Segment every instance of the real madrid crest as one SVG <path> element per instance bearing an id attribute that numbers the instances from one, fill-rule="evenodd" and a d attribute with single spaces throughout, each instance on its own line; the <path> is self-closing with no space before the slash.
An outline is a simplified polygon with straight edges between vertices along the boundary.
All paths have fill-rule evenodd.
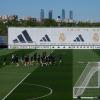
<path id="1" fill-rule="evenodd" d="M 64 42 L 66 38 L 65 37 L 64 33 L 60 33 L 59 40 L 60 42 Z"/>
<path id="2" fill-rule="evenodd" d="M 94 42 L 98 42 L 99 40 L 99 34 L 98 33 L 94 33 L 92 39 Z"/>

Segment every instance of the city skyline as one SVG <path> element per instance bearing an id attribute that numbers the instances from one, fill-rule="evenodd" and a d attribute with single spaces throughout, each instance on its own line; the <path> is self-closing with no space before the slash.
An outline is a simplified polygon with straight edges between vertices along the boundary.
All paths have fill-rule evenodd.
<path id="1" fill-rule="evenodd" d="M 65 9 L 66 15 L 65 15 L 67 19 L 69 16 L 69 12 L 71 9 L 74 13 L 74 19 L 79 20 L 89 20 L 100 21 L 100 13 L 98 13 L 98 12 L 100 8 L 99 3 L 100 5 L 100 0 L 87 0 L 89 1 L 85 0 L 84 1 L 76 0 L 78 1 L 70 0 L 49 0 L 51 1 L 45 0 L 40 1 L 42 0 L 1 0 L 0 5 L 0 15 L 12 15 L 14 14 L 20 16 L 18 17 L 30 16 L 38 18 L 40 18 L 40 10 L 41 8 L 45 10 L 45 15 L 48 19 L 48 13 L 50 9 L 53 10 L 53 18 L 57 18 L 57 16 L 62 16 L 61 10 L 64 9 Z"/>
<path id="2" fill-rule="evenodd" d="M 61 16 L 57 16 L 57 18 L 54 18 L 53 14 L 54 16 L 53 11 L 54 10 L 50 10 L 47 12 L 45 12 L 45 10 L 41 8 L 40 11 L 40 15 L 38 19 L 37 17 L 35 18 L 41 21 L 45 19 L 49 19 L 53 20 L 51 19 L 57 20 L 58 18 L 63 21 L 68 20 L 75 20 L 74 17 L 72 9 L 71 11 L 70 9 L 69 14 L 66 18 L 66 13 L 65 9 L 62 9 L 61 12 Z M 13 19 L 16 15 L 18 18 L 16 19 L 25 19 L 34 18 L 36 17 L 29 16 L 25 16 L 21 18 L 19 18 L 19 15 L 13 14 L 11 15 L 0 15 L 0 18 L 3 19 L 8 19 L 6 18 L 10 19 L 8 18 Z M 49 14 L 47 15 L 49 16 L 45 16 L 45 13 Z"/>

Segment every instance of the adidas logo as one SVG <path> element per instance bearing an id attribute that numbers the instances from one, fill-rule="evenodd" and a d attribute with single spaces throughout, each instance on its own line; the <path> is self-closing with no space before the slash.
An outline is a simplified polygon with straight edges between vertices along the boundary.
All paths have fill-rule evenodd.
<path id="1" fill-rule="evenodd" d="M 18 42 L 24 43 L 28 42 L 29 43 L 33 43 L 33 42 L 27 31 L 28 30 L 24 30 L 23 32 L 22 30 L 22 34 L 18 35 L 16 39 L 13 40 L 14 43 L 20 43 Z"/>
<path id="2" fill-rule="evenodd" d="M 50 42 L 51 41 L 48 35 L 47 34 L 43 37 L 42 38 L 40 41 L 43 42 Z"/>
<path id="3" fill-rule="evenodd" d="M 81 34 L 79 36 L 78 34 L 78 38 L 77 36 L 75 40 L 72 41 L 77 42 L 84 42 L 84 40 Z"/>

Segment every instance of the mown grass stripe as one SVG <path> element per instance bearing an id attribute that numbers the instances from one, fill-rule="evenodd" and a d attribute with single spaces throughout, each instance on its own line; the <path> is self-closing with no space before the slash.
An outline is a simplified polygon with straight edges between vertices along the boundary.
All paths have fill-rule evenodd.
<path id="1" fill-rule="evenodd" d="M 16 85 L 5 97 L 1 100 L 5 100 L 16 88 L 28 77 L 31 73 L 29 73 Z"/>

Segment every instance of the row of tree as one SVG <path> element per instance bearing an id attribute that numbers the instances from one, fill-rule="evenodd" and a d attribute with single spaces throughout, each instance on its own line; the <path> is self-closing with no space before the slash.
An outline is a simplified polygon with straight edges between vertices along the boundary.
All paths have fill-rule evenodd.
<path id="1" fill-rule="evenodd" d="M 70 23 L 62 22 L 57 22 L 54 20 L 46 19 L 42 21 L 41 22 L 32 20 L 23 20 L 17 21 L 19 20 L 14 20 L 8 21 L 10 20 L 6 21 L 0 21 L 0 35 L 7 35 L 8 26 L 9 27 L 100 27 L 100 22 L 96 23 L 82 22 L 75 23 L 77 22 Z"/>

